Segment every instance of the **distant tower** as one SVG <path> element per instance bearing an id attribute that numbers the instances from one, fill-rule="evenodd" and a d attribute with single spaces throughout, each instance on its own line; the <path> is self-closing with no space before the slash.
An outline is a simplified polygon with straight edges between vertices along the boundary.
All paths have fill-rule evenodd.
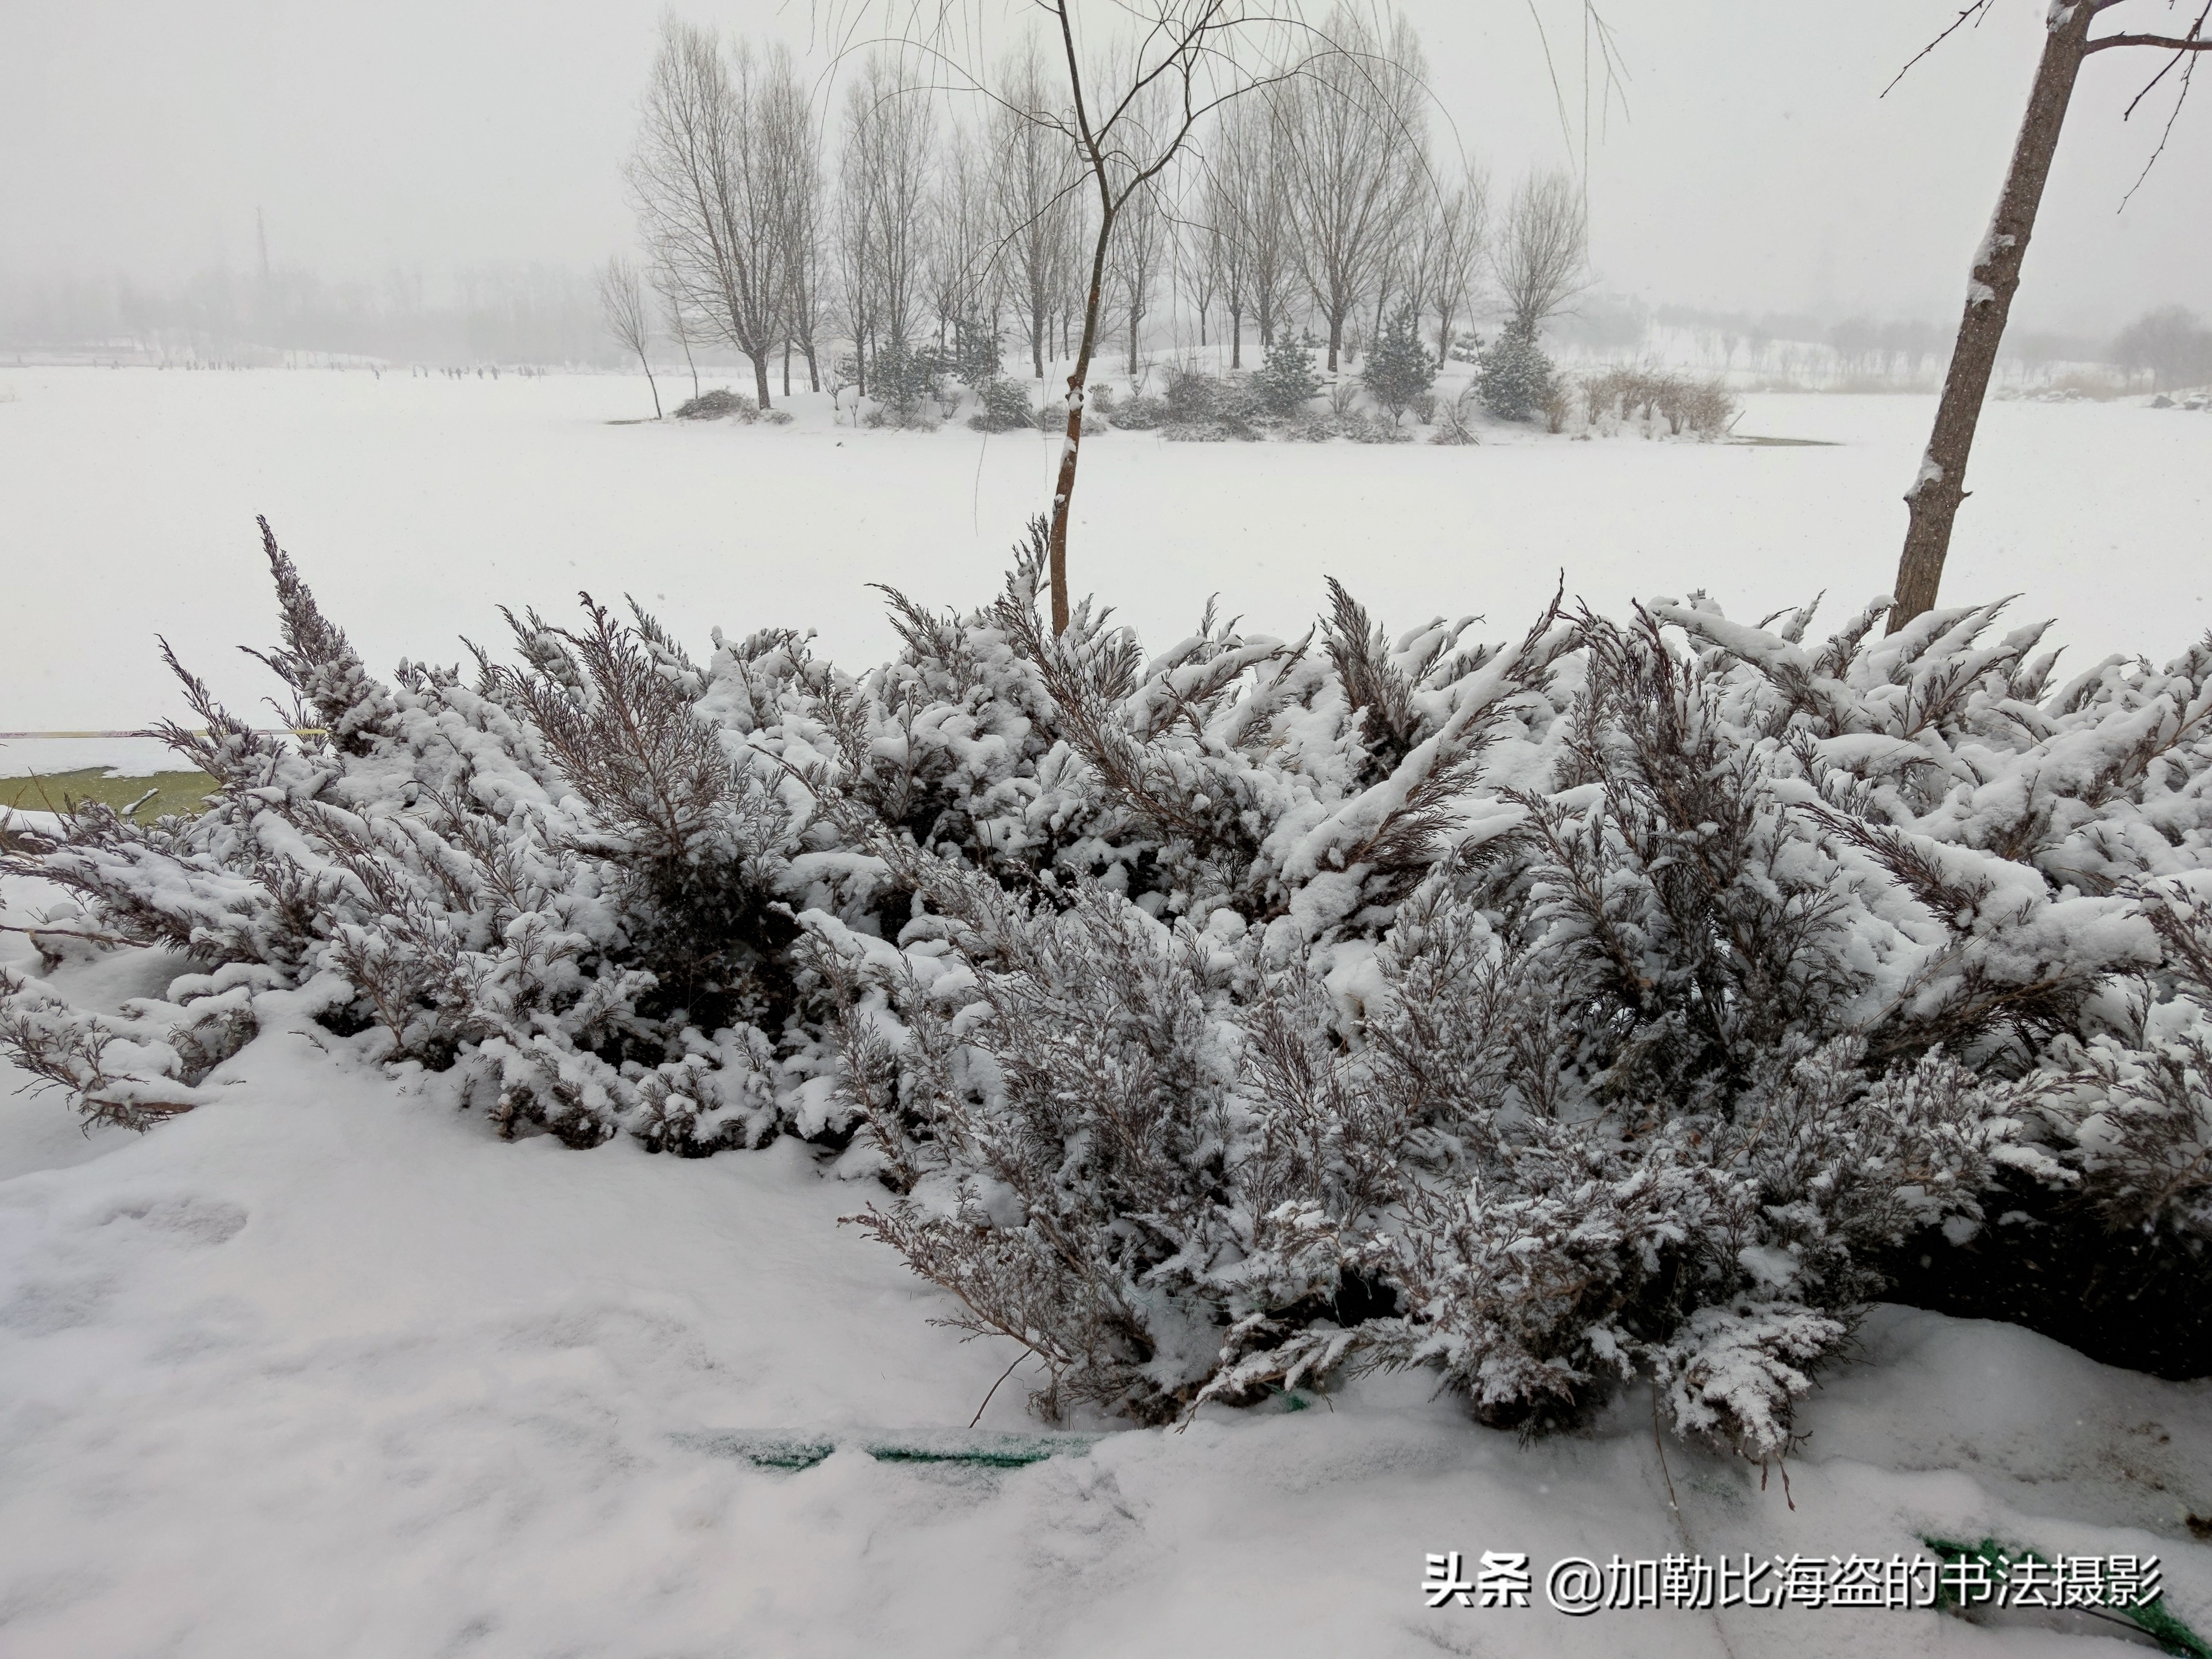
<path id="1" fill-rule="evenodd" d="M 269 254 L 262 208 L 257 205 L 256 218 L 260 280 L 264 286 L 269 283 L 270 275 Z"/>

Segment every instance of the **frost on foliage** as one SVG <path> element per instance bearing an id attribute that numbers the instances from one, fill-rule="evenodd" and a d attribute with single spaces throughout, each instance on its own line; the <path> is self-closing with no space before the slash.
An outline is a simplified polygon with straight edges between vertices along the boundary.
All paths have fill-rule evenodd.
<path id="1" fill-rule="evenodd" d="M 1215 614 L 1158 656 L 1088 604 L 1056 637 L 1039 615 L 1044 530 L 1036 525 L 998 596 L 962 613 L 890 594 L 899 653 L 858 676 L 816 658 L 806 635 L 767 628 L 695 659 L 652 617 L 585 602 L 577 626 L 513 615 L 511 657 L 374 678 L 270 538 L 281 642 L 262 658 L 290 690 L 301 737 L 257 732 L 179 667 L 198 727 L 165 734 L 219 784 L 210 812 L 147 825 L 89 806 L 4 866 L 71 889 L 100 933 L 183 955 L 162 996 L 100 1012 L 30 975 L 0 984 L 0 1042 L 89 1114 L 143 1125 L 212 1099 L 216 1066 L 281 1012 L 376 1060 L 433 1068 L 504 1129 L 703 1153 L 797 1133 L 884 1187 L 863 1224 L 957 1301 L 957 1323 L 1018 1340 L 1043 1362 L 1042 1410 L 1097 1406 L 1148 1422 L 1378 1365 L 1430 1369 L 1484 1420 L 1536 1429 L 1578 1419 L 1626 1379 L 1650 1381 L 1680 1431 L 1763 1460 L 1789 1449 L 1793 1404 L 1875 1293 L 1882 1254 L 1932 1225 L 1969 1233 L 1997 1181 L 2057 1182 L 2107 1225 L 2212 1234 L 2212 644 L 2161 668 L 2112 658 L 2066 680 L 2037 627 L 2003 629 L 1997 605 L 1931 611 L 1884 637 L 1877 604 L 1815 645 L 1809 608 L 1747 627 L 1698 595 L 1614 621 L 1553 605 L 1517 638 L 1486 642 L 1442 617 L 1395 638 L 1340 586 L 1303 638 L 1251 635 Z"/>

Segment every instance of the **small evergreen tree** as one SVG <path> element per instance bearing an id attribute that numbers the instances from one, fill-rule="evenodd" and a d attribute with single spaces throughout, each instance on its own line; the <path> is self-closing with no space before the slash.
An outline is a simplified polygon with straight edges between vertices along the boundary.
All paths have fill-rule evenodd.
<path id="1" fill-rule="evenodd" d="M 1312 366 L 1310 347 L 1285 340 L 1270 348 L 1262 367 L 1252 374 L 1251 387 L 1267 415 L 1283 419 L 1297 413 L 1304 404 L 1320 392 L 1322 382 Z"/>
<path id="2" fill-rule="evenodd" d="M 997 380 L 1000 372 L 1002 345 L 1000 331 L 984 318 L 959 319 L 954 330 L 954 343 L 949 367 L 953 377 L 967 386 L 981 389 L 986 383 Z"/>
<path id="3" fill-rule="evenodd" d="M 1486 408 L 1500 419 L 1522 420 L 1530 419 L 1544 406 L 1554 388 L 1554 368 L 1531 333 L 1509 326 L 1480 357 L 1482 396 Z"/>
<path id="4" fill-rule="evenodd" d="M 1438 366 L 1420 342 L 1414 311 L 1408 302 L 1399 307 L 1387 322 L 1369 358 L 1364 378 L 1367 386 L 1378 403 L 1396 421 L 1433 386 Z"/>
<path id="5" fill-rule="evenodd" d="M 1016 382 L 1000 377 L 990 377 L 975 383 L 977 411 L 969 416 L 968 426 L 979 431 L 999 432 L 1019 429 L 1030 424 L 1034 416 L 1025 389 Z"/>
<path id="6" fill-rule="evenodd" d="M 871 376 L 871 390 L 878 401 L 901 422 L 919 418 L 921 402 L 932 394 L 945 371 L 936 351 L 895 338 L 878 349 Z"/>

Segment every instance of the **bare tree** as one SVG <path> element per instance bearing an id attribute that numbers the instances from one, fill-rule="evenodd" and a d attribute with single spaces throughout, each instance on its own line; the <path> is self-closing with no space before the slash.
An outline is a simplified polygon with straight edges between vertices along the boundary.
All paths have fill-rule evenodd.
<path id="1" fill-rule="evenodd" d="M 726 56 L 718 36 L 670 15 L 663 19 L 661 45 L 649 78 L 640 139 L 628 173 L 646 240 L 672 273 L 686 300 L 753 363 L 758 403 L 769 406 L 768 360 L 782 337 L 789 281 L 786 192 L 790 184 L 787 159 L 778 154 L 771 111 L 796 80 L 787 48 L 772 46 L 763 62 L 743 40 Z"/>
<path id="2" fill-rule="evenodd" d="M 1207 209 L 1208 184 L 1202 161 L 1194 151 L 1188 151 L 1173 171 L 1175 185 L 1167 200 L 1170 212 L 1170 270 L 1180 317 L 1185 305 L 1197 316 L 1199 347 L 1203 350 L 1209 343 L 1208 318 L 1219 296 L 1224 269 L 1219 233 Z"/>
<path id="3" fill-rule="evenodd" d="M 858 78 L 848 89 L 840 162 L 838 247 L 846 325 L 859 356 L 864 391 L 878 351 L 889 343 L 910 343 L 925 304 L 928 228 L 925 221 L 934 159 L 934 109 L 925 92 L 909 84 L 893 53 L 880 50 L 869 55 Z"/>
<path id="4" fill-rule="evenodd" d="M 1290 171 L 1285 163 L 1281 127 L 1292 115 L 1291 100 L 1275 89 L 1225 111 L 1222 143 L 1236 216 L 1236 239 L 1245 264 L 1244 297 L 1257 325 L 1262 349 L 1271 348 L 1289 317 L 1298 275 L 1296 229 L 1290 203 Z"/>
<path id="5" fill-rule="evenodd" d="M 821 391 L 818 341 L 824 309 L 822 240 L 824 174 L 820 131 L 807 96 L 787 59 L 775 59 L 763 89 L 760 117 L 763 146 L 778 178 L 774 197 L 778 212 L 776 234 L 781 244 L 784 289 L 781 319 L 784 396 L 791 395 L 791 353 L 795 344 L 807 364 L 810 392 Z"/>
<path id="6" fill-rule="evenodd" d="M 1144 320 L 1151 313 L 1158 285 L 1171 252 L 1170 228 L 1155 188 L 1148 186 L 1133 192 L 1123 208 L 1108 255 L 1112 300 L 1127 329 L 1127 370 L 1133 384 L 1139 372 L 1141 331 Z"/>
<path id="7" fill-rule="evenodd" d="M 1066 396 L 1066 422 L 1050 519 L 1048 552 L 1052 618 L 1055 635 L 1065 631 L 1070 613 L 1066 563 L 1067 533 L 1079 458 L 1086 392 L 1106 295 L 1109 258 L 1121 216 L 1181 154 L 1201 119 L 1229 101 L 1277 78 L 1257 71 L 1248 58 L 1279 20 L 1258 0 L 1127 0 L 1116 11 L 1136 22 L 1136 40 L 1102 62 L 1082 40 L 1077 0 L 1034 0 L 1056 43 L 1063 80 L 1056 107 L 1000 104 L 1073 148 L 1094 216 L 1080 304 L 1080 328 Z"/>
<path id="8" fill-rule="evenodd" d="M 1243 319 L 1248 307 L 1251 270 L 1247 246 L 1239 234 L 1237 165 L 1232 133 L 1239 117 L 1255 107 L 1255 101 L 1249 100 L 1222 114 L 1192 210 L 1193 258 L 1206 264 L 1206 288 L 1218 297 L 1227 315 L 1231 369 L 1241 368 Z M 1201 335 L 1205 309 L 1201 306 Z"/>
<path id="9" fill-rule="evenodd" d="M 2120 331 L 2112 344 L 2112 361 L 2131 371 L 2148 371 L 2154 392 L 2212 380 L 2212 332 L 2184 307 L 2174 304 L 2148 312 Z"/>
<path id="10" fill-rule="evenodd" d="M 1544 321 L 1561 312 L 1587 283 L 1587 214 L 1583 195 L 1574 179 L 1563 171 L 1529 173 L 1518 187 L 1498 231 L 1491 261 L 1510 331 L 1531 341 Z"/>
<path id="11" fill-rule="evenodd" d="M 1487 179 L 1477 164 L 1466 162 L 1456 182 L 1437 181 L 1429 211 L 1423 215 L 1415 247 L 1409 289 L 1417 310 L 1431 310 L 1437 318 L 1437 359 L 1441 363 L 1449 358 L 1456 319 L 1472 313 L 1478 301 L 1489 239 Z"/>
<path id="12" fill-rule="evenodd" d="M 994 233 L 990 171 L 981 142 L 975 132 L 956 122 L 945 144 L 932 213 L 927 262 L 931 306 L 935 316 L 940 349 L 961 330 L 992 318 L 997 307 L 998 240 Z"/>
<path id="13" fill-rule="evenodd" d="M 2142 47 L 2168 54 L 2168 60 L 2135 100 L 2136 104 L 2179 65 L 2173 113 L 2177 116 L 2190 88 L 2199 54 L 2212 51 L 2205 29 L 2212 8 L 2209 0 L 2182 37 L 2124 32 L 2094 38 L 2090 31 L 2100 16 L 2130 0 L 2074 0 L 2051 5 L 2045 21 L 2045 46 L 1995 216 L 1974 257 L 1965 307 L 1929 445 L 1914 482 L 1905 495 L 1909 520 L 1887 627 L 1892 633 L 1934 605 L 1964 485 L 1966 464 L 2039 205 L 2080 68 L 2089 56 L 2112 49 Z M 1972 0 L 1927 51 L 1987 9 L 1991 0 Z"/>
<path id="14" fill-rule="evenodd" d="M 1425 125 L 1420 49 L 1410 25 L 1399 17 L 1387 42 L 1378 39 L 1362 15 L 1341 3 L 1331 12 L 1322 32 L 1329 45 L 1309 61 L 1289 85 L 1272 133 L 1289 175 L 1287 192 L 1299 265 L 1327 331 L 1328 368 L 1338 369 L 1347 318 L 1382 289 L 1395 235 L 1418 173 L 1414 164 L 1418 136 Z"/>
<path id="15" fill-rule="evenodd" d="M 650 365 L 648 349 L 652 331 L 643 295 L 643 287 L 635 264 L 623 255 L 612 256 L 597 274 L 598 292 L 607 331 L 629 351 L 637 356 L 647 376 L 658 420 L 662 412 Z"/>
<path id="16" fill-rule="evenodd" d="M 1060 297 L 1072 284 L 1079 258 L 1083 179 L 1074 149 L 1051 121 L 1052 94 L 1043 59 L 1034 46 L 1009 60 L 1002 71 L 989 123 L 991 209 L 999 257 L 1036 378 L 1043 380 Z"/>
<path id="17" fill-rule="evenodd" d="M 650 278 L 661 303 L 662 314 L 670 337 L 678 342 L 683 352 L 696 398 L 701 393 L 693 347 L 701 337 L 698 319 L 684 300 L 681 287 L 665 259 L 655 258 Z"/>
<path id="18" fill-rule="evenodd" d="M 1201 119 L 1239 98 L 1291 82 L 1309 86 L 1316 61 L 1334 62 L 1341 105 L 1354 94 L 1386 137 L 1385 158 L 1395 161 L 1422 116 L 1419 46 L 1401 19 L 1380 55 L 1370 50 L 1373 37 L 1342 4 L 1320 32 L 1300 22 L 1299 0 L 1122 0 L 1085 9 L 1080 0 L 1032 0 L 1028 9 L 1051 37 L 1063 79 L 1050 104 L 995 95 L 960 58 L 982 30 L 981 0 L 850 0 L 859 10 L 879 9 L 903 21 L 901 46 L 923 54 L 935 75 L 996 99 L 1002 112 L 1056 137 L 1073 149 L 1093 214 L 1079 311 L 1081 324 L 1066 397 L 1066 424 L 1050 517 L 1048 554 L 1053 625 L 1057 635 L 1069 621 L 1066 537 L 1079 459 L 1086 386 L 1098 339 L 1109 250 L 1123 210 L 1181 155 Z M 1105 17 L 1133 42 L 1105 63 L 1085 40 L 1079 15 Z M 1382 203 L 1405 183 L 1401 167 L 1390 168 L 1374 200 L 1353 214 L 1368 241 L 1389 212 Z M 1148 130 L 1134 112 L 1140 100 L 1160 97 L 1165 116 Z M 1291 118 L 1273 131 L 1294 145 L 1303 138 L 1303 120 Z M 1347 146 L 1355 131 L 1347 108 L 1331 112 Z M 1336 311 L 1333 344 L 1351 307 L 1346 301 Z M 1355 280 L 1341 286 L 1355 299 L 1367 288 Z M 1581 0 L 1586 25 L 1595 23 L 1590 0 Z M 1291 46 L 1267 63 L 1269 47 Z"/>

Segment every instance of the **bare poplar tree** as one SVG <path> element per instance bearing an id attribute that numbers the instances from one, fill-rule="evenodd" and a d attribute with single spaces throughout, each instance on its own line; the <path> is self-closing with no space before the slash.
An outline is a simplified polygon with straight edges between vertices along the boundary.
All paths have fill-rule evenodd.
<path id="1" fill-rule="evenodd" d="M 787 56 L 780 53 L 771 59 L 760 100 L 760 131 L 768 163 L 775 172 L 776 236 L 781 241 L 784 289 L 781 318 L 783 361 L 782 391 L 790 395 L 790 357 L 794 344 L 803 355 L 808 370 L 810 392 L 821 390 L 817 343 L 823 313 L 822 228 L 824 173 L 820 132 L 807 94 Z"/>
<path id="2" fill-rule="evenodd" d="M 1472 315 L 1480 295 L 1489 235 L 1488 179 L 1476 163 L 1468 161 L 1456 181 L 1440 185 L 1441 198 L 1425 221 L 1424 239 L 1417 252 L 1417 281 L 1423 303 L 1437 317 L 1437 356 L 1439 363 L 1449 358 L 1455 321 L 1462 315 Z"/>
<path id="3" fill-rule="evenodd" d="M 647 376 L 658 420 L 662 412 L 650 365 L 648 349 L 652 331 L 643 294 L 643 286 L 635 264 L 624 256 L 615 255 L 597 272 L 597 286 L 605 325 L 610 334 L 629 351 L 637 356 Z"/>
<path id="4" fill-rule="evenodd" d="M 1544 321 L 1560 313 L 1587 284 L 1588 241 L 1586 207 L 1583 193 L 1572 178 L 1562 170 L 1528 173 L 1519 185 L 1502 222 L 1492 255 L 1492 265 L 1510 331 L 1531 341 Z"/>
<path id="5" fill-rule="evenodd" d="M 937 176 L 927 258 L 931 306 L 935 316 L 940 349 L 961 329 L 988 320 L 996 311 L 998 249 L 992 216 L 992 178 L 981 140 L 974 131 L 956 121 L 949 131 Z"/>
<path id="6" fill-rule="evenodd" d="M 771 46 L 763 63 L 743 40 L 726 54 L 717 35 L 670 15 L 663 20 L 661 45 L 649 78 L 640 138 L 628 172 L 646 241 L 672 271 L 686 300 L 753 363 L 759 404 L 769 406 L 769 360 L 782 337 L 789 279 L 784 193 L 790 181 L 769 118 L 776 100 L 797 80 L 786 47 Z"/>
<path id="7" fill-rule="evenodd" d="M 1241 234 L 1238 171 L 1241 162 L 1235 134 L 1241 119 L 1257 106 L 1257 100 L 1247 100 L 1222 113 L 1194 209 L 1198 252 L 1210 265 L 1210 282 L 1226 313 L 1231 369 L 1241 368 L 1243 320 L 1249 304 L 1251 269 L 1248 247 Z"/>
<path id="8" fill-rule="evenodd" d="M 1170 255 L 1170 228 L 1155 187 L 1147 185 L 1131 193 L 1121 210 L 1116 232 L 1109 246 L 1108 269 L 1111 284 L 1111 299 L 1127 330 L 1127 371 L 1133 383 L 1139 372 L 1142 325 L 1151 313 L 1159 281 Z"/>
<path id="9" fill-rule="evenodd" d="M 863 388 L 877 353 L 890 343 L 909 343 L 925 303 L 928 229 L 925 220 L 934 160 L 935 112 L 926 93 L 909 85 L 894 54 L 879 50 L 867 57 L 858 79 L 848 89 L 840 161 L 839 255 L 846 323 L 860 361 Z"/>
<path id="10" fill-rule="evenodd" d="M 1077 265 L 1083 179 L 1073 148 L 1051 122 L 1052 93 L 1043 58 L 1033 45 L 1007 61 L 1000 74 L 988 130 L 994 234 L 1007 289 L 1037 379 L 1042 380 L 1052 349 L 1054 322 Z"/>
<path id="11" fill-rule="evenodd" d="M 1238 240 L 1247 265 L 1246 295 L 1264 349 L 1271 348 L 1288 320 L 1299 274 L 1296 226 L 1290 202 L 1291 178 L 1281 129 L 1294 113 L 1294 102 L 1279 90 L 1272 90 L 1228 111 L 1233 125 L 1228 143 L 1232 161 Z"/>
<path id="12" fill-rule="evenodd" d="M 2044 49 L 1994 218 L 1974 256 L 1965 307 L 1930 438 L 1916 479 L 1905 496 L 1909 519 L 1887 627 L 1892 633 L 1935 605 L 1956 514 L 1964 498 L 1966 465 L 2044 189 L 2081 67 L 2089 56 L 2113 49 L 2142 47 L 2168 54 L 2168 60 L 2136 100 L 2130 112 L 2177 66 L 2181 68 L 2172 110 L 2176 117 L 2188 94 L 2199 54 L 2211 52 L 2212 0 L 2206 3 L 2184 36 L 2123 31 L 2094 37 L 2091 29 L 2104 14 L 2130 0 L 2073 0 L 2048 7 Z M 1974 0 L 1926 51 L 1931 51 L 1960 26 L 1984 14 L 1991 0 Z M 2173 130 L 2170 116 L 2159 149 Z"/>
<path id="13" fill-rule="evenodd" d="M 1299 265 L 1327 331 L 1328 370 L 1338 369 L 1346 321 L 1358 307 L 1382 289 L 1395 239 L 1418 173 L 1414 144 L 1425 123 L 1419 46 L 1409 24 L 1399 17 L 1388 40 L 1380 40 L 1362 15 L 1341 3 L 1331 12 L 1322 31 L 1329 44 L 1291 82 L 1273 133 L 1289 174 L 1287 192 Z"/>
<path id="14" fill-rule="evenodd" d="M 1220 295 L 1225 264 L 1219 231 L 1209 210 L 1210 184 L 1204 169 L 1194 163 L 1176 167 L 1170 228 L 1170 271 L 1179 305 L 1187 304 L 1198 319 L 1198 344 L 1202 350 L 1209 345 L 1208 319 Z"/>

